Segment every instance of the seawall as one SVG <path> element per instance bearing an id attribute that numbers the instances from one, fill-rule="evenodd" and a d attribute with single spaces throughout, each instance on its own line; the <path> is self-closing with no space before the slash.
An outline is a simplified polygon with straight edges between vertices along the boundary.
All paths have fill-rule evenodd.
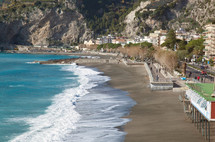
<path id="1" fill-rule="evenodd" d="M 164 82 L 156 82 L 153 77 L 152 74 L 152 73 L 147 63 L 145 62 L 144 61 L 144 65 L 149 77 L 150 85 L 151 90 L 172 90 L 173 88 L 173 82 L 172 81 Z"/>

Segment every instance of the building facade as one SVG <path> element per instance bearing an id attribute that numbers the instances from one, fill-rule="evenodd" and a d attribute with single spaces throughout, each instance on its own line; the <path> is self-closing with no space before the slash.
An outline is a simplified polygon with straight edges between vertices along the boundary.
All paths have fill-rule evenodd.
<path id="1" fill-rule="evenodd" d="M 205 37 L 204 35 L 205 43 L 204 41 L 205 49 L 205 58 L 208 59 L 215 59 L 215 24 L 208 24 L 210 25 L 206 25 L 205 28 L 205 33 L 204 31 Z"/>

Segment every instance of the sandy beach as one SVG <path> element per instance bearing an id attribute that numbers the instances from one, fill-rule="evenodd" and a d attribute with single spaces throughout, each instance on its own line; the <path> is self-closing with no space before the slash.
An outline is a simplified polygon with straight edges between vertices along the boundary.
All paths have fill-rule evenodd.
<path id="1" fill-rule="evenodd" d="M 124 65 L 108 64 L 86 64 L 84 65 L 97 68 L 107 76 L 111 77 L 111 81 L 109 83 L 112 87 L 124 90 L 128 92 L 130 97 L 138 103 L 131 109 L 130 115 L 125 117 L 132 119 L 123 129 L 127 134 L 125 138 L 125 142 L 205 142 L 204 138 L 197 130 L 194 125 L 191 121 L 186 119 L 183 109 L 182 103 L 178 100 L 178 94 L 171 91 L 151 91 L 148 85 L 148 76 L 145 70 L 144 66 L 136 66 L 128 67 Z"/>

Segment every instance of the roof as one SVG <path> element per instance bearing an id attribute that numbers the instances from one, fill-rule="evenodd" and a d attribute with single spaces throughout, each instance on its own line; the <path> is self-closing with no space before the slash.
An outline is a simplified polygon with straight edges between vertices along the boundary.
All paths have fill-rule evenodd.
<path id="1" fill-rule="evenodd" d="M 214 84 L 212 83 L 187 83 L 186 85 L 191 89 L 197 93 L 206 100 L 209 101 L 215 101 L 215 98 L 213 97 L 211 97 L 211 95 L 213 92 L 214 88 Z"/>

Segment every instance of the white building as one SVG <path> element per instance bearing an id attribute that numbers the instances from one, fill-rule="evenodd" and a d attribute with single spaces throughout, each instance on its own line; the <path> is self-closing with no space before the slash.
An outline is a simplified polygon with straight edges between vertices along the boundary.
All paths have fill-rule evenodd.
<path id="1" fill-rule="evenodd" d="M 135 44 L 137 42 L 133 39 L 128 39 L 126 40 L 127 44 L 131 44 L 129 43 Z"/>
<path id="2" fill-rule="evenodd" d="M 84 41 L 84 43 L 86 46 L 90 46 L 95 45 L 94 41 L 92 40 L 88 40 L 90 41 Z"/>
<path id="3" fill-rule="evenodd" d="M 210 25 L 206 25 L 205 28 L 205 33 L 204 31 L 205 37 L 204 35 L 205 43 L 204 41 L 205 49 L 205 57 L 208 59 L 212 58 L 213 60 L 215 57 L 215 24 L 208 24 Z"/>
<path id="4" fill-rule="evenodd" d="M 102 40 L 99 38 L 97 38 L 96 43 L 96 45 L 101 45 L 102 44 Z"/>
<path id="5" fill-rule="evenodd" d="M 149 42 L 156 46 L 160 46 L 161 44 L 165 42 L 166 38 L 167 32 L 166 30 L 158 30 L 154 31 L 154 33 L 150 33 L 149 36 L 150 37 L 145 37 L 145 41 Z"/>

